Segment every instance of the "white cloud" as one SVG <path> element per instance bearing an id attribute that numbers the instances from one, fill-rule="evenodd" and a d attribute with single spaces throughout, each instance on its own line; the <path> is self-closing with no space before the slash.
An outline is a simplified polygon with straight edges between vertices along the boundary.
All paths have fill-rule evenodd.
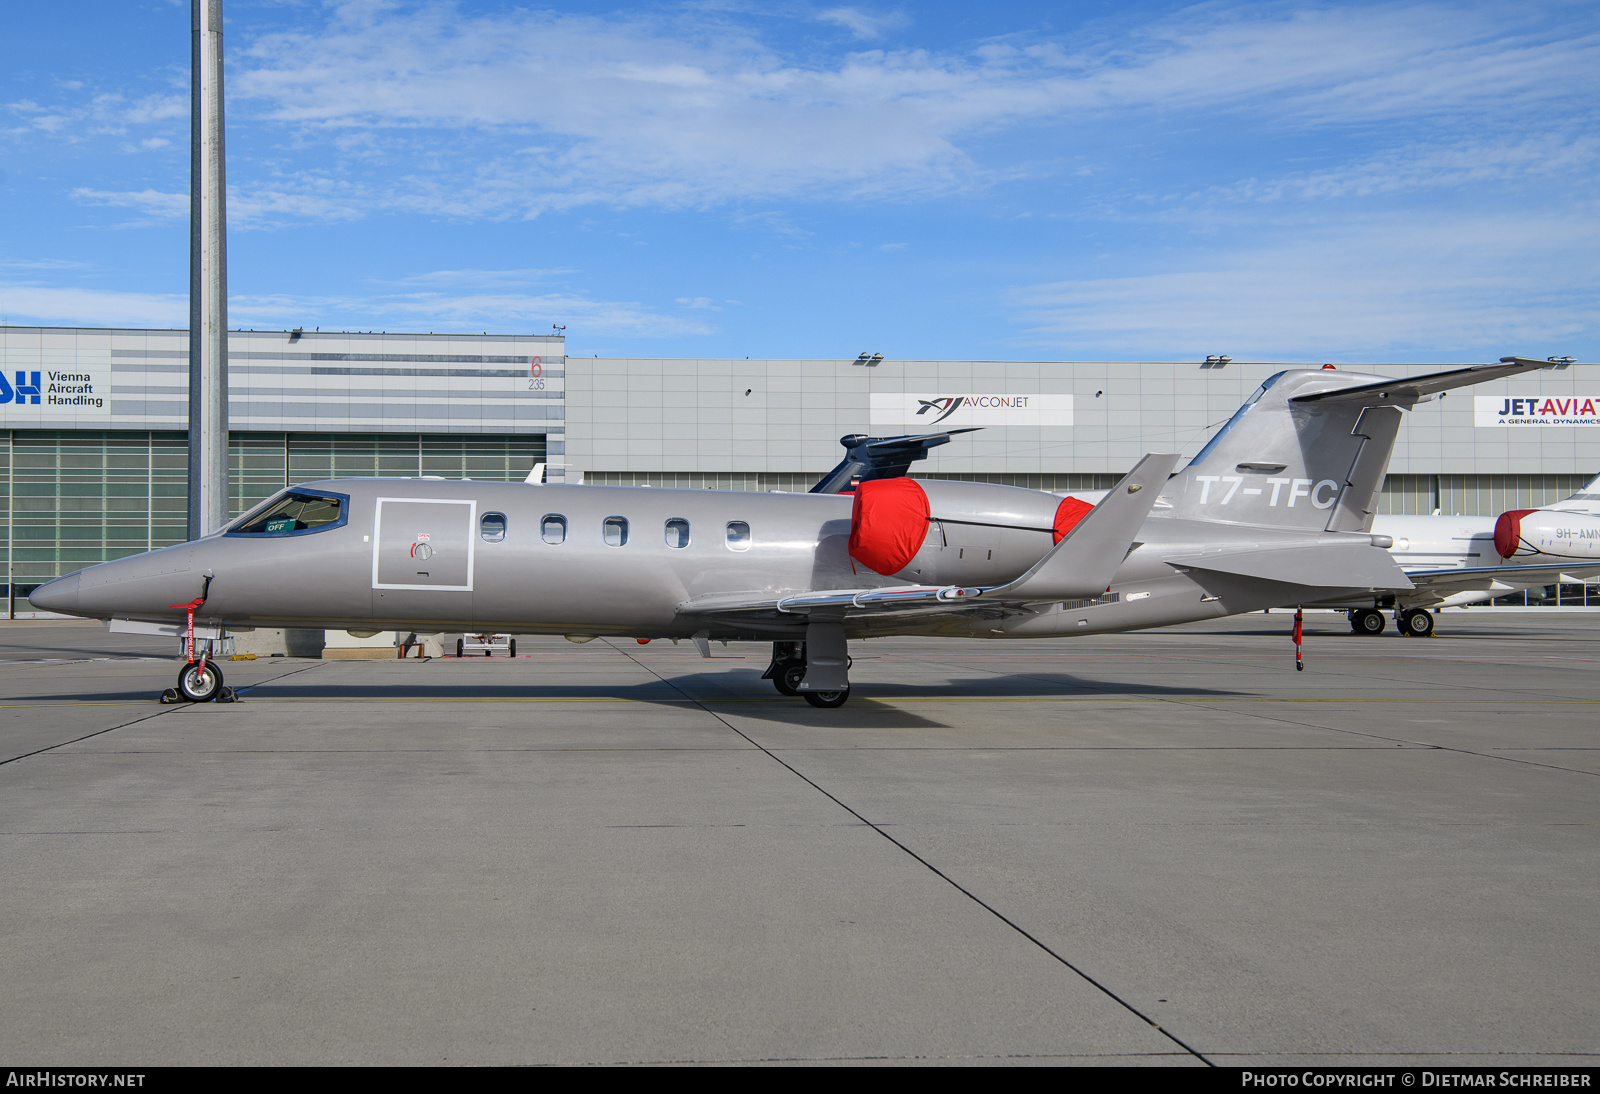
<path id="1" fill-rule="evenodd" d="M 1549 355 L 1600 331 L 1600 276 L 1586 260 L 1600 242 L 1600 222 L 1590 215 L 1524 219 L 1487 217 L 1440 218 L 1428 223 L 1381 217 L 1268 246 L 1259 245 L 1161 274 L 1062 281 L 1020 289 L 1011 300 L 1025 331 L 1020 344 L 1054 347 L 1064 352 L 1106 354 L 1116 357 L 1187 358 L 1214 352 L 1258 359 L 1293 359 L 1455 353 Z"/>
<path id="2" fill-rule="evenodd" d="M 310 180 L 301 193 L 290 189 L 255 186 L 242 189 L 230 187 L 227 199 L 227 215 L 230 228 L 269 227 L 287 220 L 346 220 L 358 218 L 364 211 L 357 192 L 348 186 L 319 185 L 322 180 Z M 190 216 L 190 196 L 186 193 L 173 193 L 148 189 L 141 191 L 105 191 L 78 187 L 71 192 L 73 198 L 84 203 L 135 209 L 146 216 L 160 220 L 176 220 Z"/>
<path id="3" fill-rule="evenodd" d="M 880 37 L 885 31 L 905 26 L 911 21 L 901 13 L 892 13 L 884 15 L 873 15 L 851 7 L 836 7 L 819 12 L 816 17 L 820 21 L 831 23 L 849 31 L 858 39 L 870 39 Z"/>
<path id="4" fill-rule="evenodd" d="M 455 216 L 530 214 L 593 203 L 685 207 L 746 198 L 902 196 L 946 192 L 982 184 L 1005 166 L 980 161 L 975 143 L 1022 124 L 1078 125 L 1135 111 L 1236 116 L 1250 124 L 1302 129 L 1401 119 L 1448 129 L 1512 116 L 1537 124 L 1553 103 L 1587 104 L 1600 84 L 1600 38 L 1556 26 L 1539 34 L 1519 31 L 1497 8 L 1430 4 L 1232 7 L 1207 3 L 1110 40 L 1009 38 L 963 53 L 902 50 L 856 52 L 829 63 L 795 62 L 720 14 L 597 18 L 529 12 L 466 16 L 449 4 L 336 6 L 328 27 L 263 37 L 248 48 L 232 84 L 233 94 L 312 141 L 369 137 L 363 154 L 403 156 L 416 167 L 363 195 L 375 205 Z M 833 8 L 821 16 L 862 32 L 882 24 L 852 8 Z M 525 151 L 512 153 L 492 142 L 513 137 Z"/>
<path id="5" fill-rule="evenodd" d="M 135 209 L 149 216 L 167 219 L 174 219 L 188 216 L 190 212 L 190 196 L 186 193 L 171 193 L 153 190 L 115 192 L 95 190 L 90 188 L 77 188 L 71 192 L 75 199 L 86 203 Z"/>
<path id="6" fill-rule="evenodd" d="M 1204 199 L 1222 201 L 1322 200 L 1396 193 L 1423 188 L 1464 188 L 1480 184 L 1561 176 L 1583 184 L 1590 181 L 1600 166 L 1600 139 L 1585 134 L 1547 133 L 1530 135 L 1511 134 L 1495 139 L 1468 139 L 1449 144 L 1431 143 L 1412 145 L 1331 168 L 1288 174 L 1269 180 L 1251 179 L 1201 195 Z"/>
<path id="7" fill-rule="evenodd" d="M 539 294 L 504 291 L 410 291 L 395 293 L 317 297 L 285 294 L 229 296 L 229 326 L 372 328 L 423 330 L 470 330 L 547 332 L 553 322 L 567 324 L 571 333 L 626 338 L 709 334 L 712 329 L 702 322 L 662 313 L 642 303 L 596 300 L 572 293 L 556 292 Z M 0 283 L 0 312 L 8 322 L 32 322 L 47 325 L 72 325 L 186 328 L 189 320 L 187 295 L 121 292 L 82 288 Z M 463 289 L 465 281 L 483 284 L 515 281 L 531 271 L 443 271 L 414 279 Z M 18 261 L 0 263 L 4 268 L 59 269 L 72 264 Z"/>
<path id="8" fill-rule="evenodd" d="M 189 321 L 187 295 L 107 291 L 79 288 L 59 288 L 0 284 L 0 308 L 9 323 L 24 320 L 46 325 L 76 325 L 150 327 L 187 327 Z"/>
<path id="9" fill-rule="evenodd" d="M 6 104 L 5 109 L 23 124 L 8 132 L 13 136 L 22 136 L 30 132 L 47 134 L 74 144 L 96 137 L 123 135 L 132 127 L 169 126 L 188 117 L 190 103 L 185 95 L 151 94 L 131 98 L 118 93 L 89 94 L 82 83 L 73 81 L 59 85 L 72 94 L 66 103 L 46 105 L 27 99 Z M 129 144 L 128 149 L 163 147 L 167 141 L 159 145 Z"/>
<path id="10" fill-rule="evenodd" d="M 566 324 L 573 333 L 619 337 L 652 337 L 709 334 L 712 329 L 702 322 L 664 314 L 642 303 L 595 300 L 568 292 L 528 293 L 507 290 L 537 271 L 440 271 L 404 279 L 408 285 L 439 285 L 444 291 L 415 290 L 362 296 L 314 297 L 283 295 L 230 297 L 230 322 L 236 324 L 376 327 L 418 330 L 472 330 L 545 332 L 555 323 Z"/>

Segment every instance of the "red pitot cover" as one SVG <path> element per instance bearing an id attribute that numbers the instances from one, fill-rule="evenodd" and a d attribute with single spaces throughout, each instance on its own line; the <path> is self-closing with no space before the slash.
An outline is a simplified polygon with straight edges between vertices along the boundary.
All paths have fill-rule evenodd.
<path id="1" fill-rule="evenodd" d="M 848 549 L 851 557 L 880 574 L 892 575 L 905 568 L 920 549 L 928 534 L 929 503 L 926 494 L 916 481 L 908 478 L 863 481 L 856 489 Z"/>
<path id="2" fill-rule="evenodd" d="M 1053 521 L 1053 537 L 1055 543 L 1059 543 L 1094 506 L 1076 498 L 1067 497 L 1059 505 Z"/>

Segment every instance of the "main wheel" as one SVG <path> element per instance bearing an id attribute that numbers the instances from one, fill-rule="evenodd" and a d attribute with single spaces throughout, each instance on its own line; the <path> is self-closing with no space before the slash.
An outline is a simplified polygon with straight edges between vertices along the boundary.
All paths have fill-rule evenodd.
<path id="1" fill-rule="evenodd" d="M 1385 627 L 1385 619 L 1381 612 L 1371 609 L 1366 609 L 1352 612 L 1350 618 L 1352 630 L 1361 635 L 1373 636 L 1381 634 Z"/>
<path id="2" fill-rule="evenodd" d="M 1417 637 L 1430 637 L 1434 630 L 1434 619 L 1431 613 L 1424 609 L 1418 609 L 1402 613 L 1401 620 L 1401 628 L 1408 636 Z"/>
<path id="3" fill-rule="evenodd" d="M 513 637 L 509 643 L 509 648 L 508 653 L 510 657 L 515 658 L 517 655 L 517 648 L 516 641 Z"/>
<path id="4" fill-rule="evenodd" d="M 178 676 L 177 689 L 183 698 L 191 702 L 206 702 L 215 698 L 223 686 L 223 678 L 219 669 L 209 661 L 187 663 Z"/>
<path id="5" fill-rule="evenodd" d="M 783 662 L 772 677 L 772 682 L 775 688 L 783 695 L 792 696 L 800 694 L 798 686 L 804 676 L 805 668 L 804 663 L 794 662 Z"/>
<path id="6" fill-rule="evenodd" d="M 810 705 L 820 708 L 836 708 L 842 706 L 849 697 L 849 689 L 838 691 L 804 692 L 804 697 Z"/>
<path id="7" fill-rule="evenodd" d="M 464 639 L 458 639 L 456 646 L 456 657 L 460 658 L 464 657 Z"/>

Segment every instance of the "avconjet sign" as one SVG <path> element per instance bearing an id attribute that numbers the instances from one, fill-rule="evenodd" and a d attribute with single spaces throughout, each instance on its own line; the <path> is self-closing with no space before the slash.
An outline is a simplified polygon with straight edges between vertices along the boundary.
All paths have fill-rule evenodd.
<path id="1" fill-rule="evenodd" d="M 1570 395 L 1548 396 L 1534 394 L 1530 395 L 1476 396 L 1474 401 L 1475 425 L 1479 427 L 1545 426 L 1600 426 L 1600 395 Z"/>
<path id="2" fill-rule="evenodd" d="M 922 393 L 874 393 L 870 395 L 870 424 L 874 426 L 905 426 L 923 430 L 971 425 L 988 426 L 1073 426 L 1073 395 L 1002 392 L 947 392 Z"/>

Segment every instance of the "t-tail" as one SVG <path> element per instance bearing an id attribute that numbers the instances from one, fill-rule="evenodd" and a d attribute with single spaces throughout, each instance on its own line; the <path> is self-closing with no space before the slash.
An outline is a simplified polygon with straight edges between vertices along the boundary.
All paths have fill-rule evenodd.
<path id="1" fill-rule="evenodd" d="M 1445 391 L 1549 366 L 1548 362 L 1511 357 L 1497 363 L 1400 379 L 1325 369 L 1286 370 L 1267 379 L 1185 467 L 1171 478 L 1162 494 L 1171 516 L 1295 531 L 1370 532 L 1403 413 Z"/>

